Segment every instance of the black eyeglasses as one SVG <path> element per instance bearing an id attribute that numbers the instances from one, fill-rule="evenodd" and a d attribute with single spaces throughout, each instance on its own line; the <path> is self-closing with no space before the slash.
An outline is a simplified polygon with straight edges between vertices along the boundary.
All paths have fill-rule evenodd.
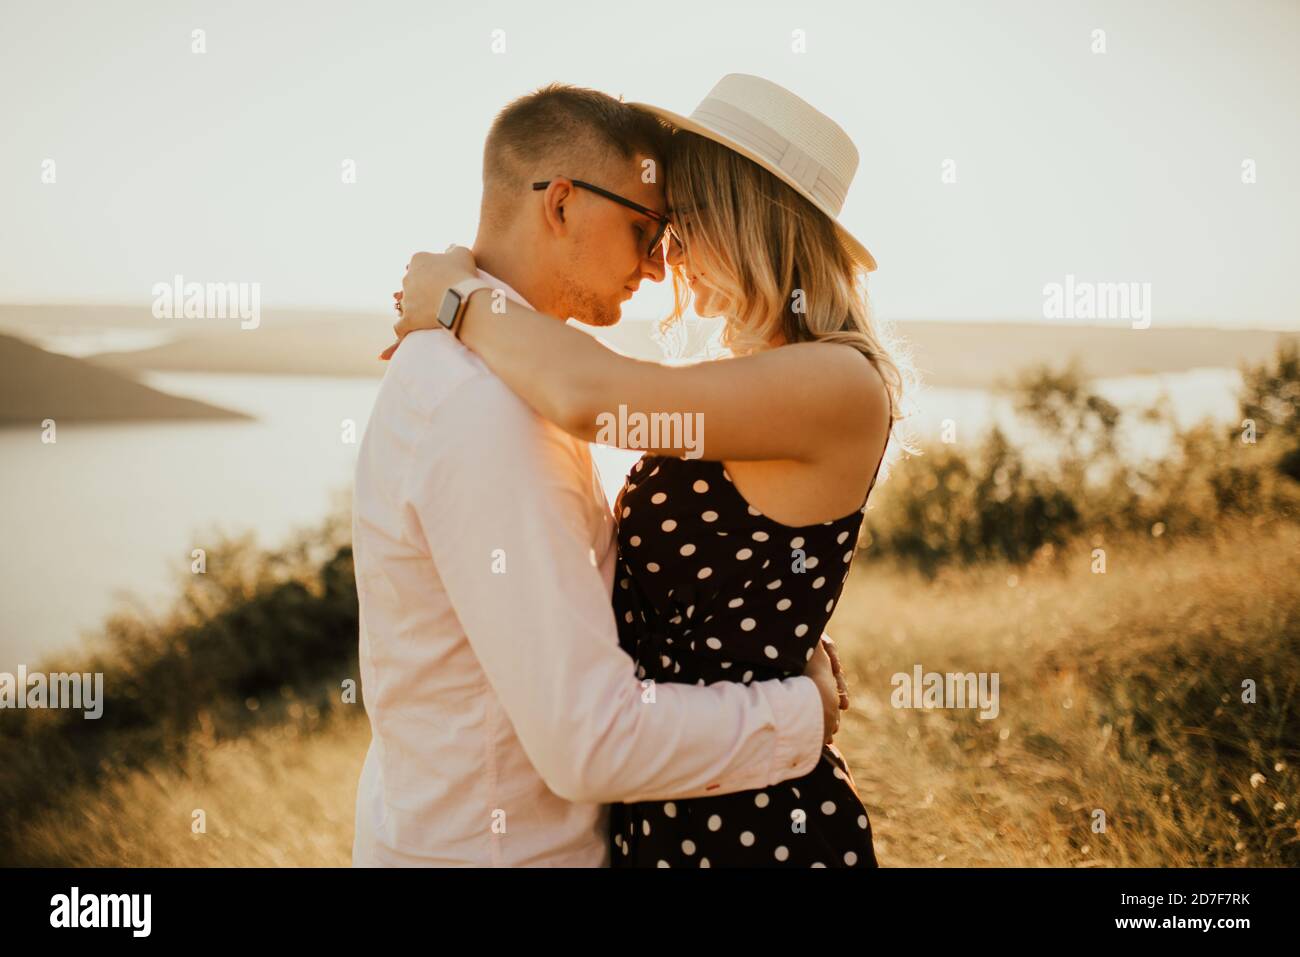
<path id="1" fill-rule="evenodd" d="M 663 241 L 665 234 L 670 230 L 671 224 L 669 218 L 664 214 L 597 186 L 580 180 L 570 180 L 575 187 L 585 189 L 650 218 L 658 225 L 646 252 L 647 256 L 654 258 Z M 538 191 L 547 189 L 552 181 L 533 182 L 532 189 Z"/>

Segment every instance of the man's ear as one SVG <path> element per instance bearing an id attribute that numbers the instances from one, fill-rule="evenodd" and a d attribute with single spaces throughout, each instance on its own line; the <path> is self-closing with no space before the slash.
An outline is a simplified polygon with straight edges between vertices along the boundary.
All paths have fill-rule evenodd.
<path id="1" fill-rule="evenodd" d="M 558 178 L 552 180 L 543 194 L 543 212 L 546 228 L 558 236 L 564 236 L 568 229 L 565 206 L 574 199 L 575 189 L 570 180 Z"/>

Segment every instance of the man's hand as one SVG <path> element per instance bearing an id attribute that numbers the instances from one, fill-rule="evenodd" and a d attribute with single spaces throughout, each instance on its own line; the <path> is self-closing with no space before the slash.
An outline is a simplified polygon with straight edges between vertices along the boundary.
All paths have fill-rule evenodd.
<path id="1" fill-rule="evenodd" d="M 845 680 L 835 645 L 829 634 L 823 633 L 821 640 L 821 645 L 828 655 L 830 659 L 833 673 L 837 683 L 839 699 L 839 710 L 848 710 L 850 706 L 847 684 Z"/>
<path id="2" fill-rule="evenodd" d="M 822 701 L 824 725 L 824 743 L 829 745 L 838 729 L 840 717 L 840 702 L 839 681 L 834 672 L 830 655 L 823 641 L 817 648 L 803 675 L 812 679 L 816 685 Z"/>

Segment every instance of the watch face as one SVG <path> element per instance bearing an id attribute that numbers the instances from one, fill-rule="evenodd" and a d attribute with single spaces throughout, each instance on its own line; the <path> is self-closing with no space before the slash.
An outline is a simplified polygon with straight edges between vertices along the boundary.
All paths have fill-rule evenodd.
<path id="1" fill-rule="evenodd" d="M 448 290 L 444 296 L 437 315 L 438 322 L 446 329 L 452 329 L 461 301 L 460 295 L 454 290 Z"/>

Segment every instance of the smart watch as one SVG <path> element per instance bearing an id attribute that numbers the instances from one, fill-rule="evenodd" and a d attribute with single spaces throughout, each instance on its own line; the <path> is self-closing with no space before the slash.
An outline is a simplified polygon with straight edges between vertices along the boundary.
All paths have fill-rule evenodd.
<path id="1" fill-rule="evenodd" d="M 479 289 L 490 289 L 491 285 L 475 277 L 458 282 L 446 291 L 437 313 L 437 322 L 458 337 L 460 327 L 470 296 Z"/>

